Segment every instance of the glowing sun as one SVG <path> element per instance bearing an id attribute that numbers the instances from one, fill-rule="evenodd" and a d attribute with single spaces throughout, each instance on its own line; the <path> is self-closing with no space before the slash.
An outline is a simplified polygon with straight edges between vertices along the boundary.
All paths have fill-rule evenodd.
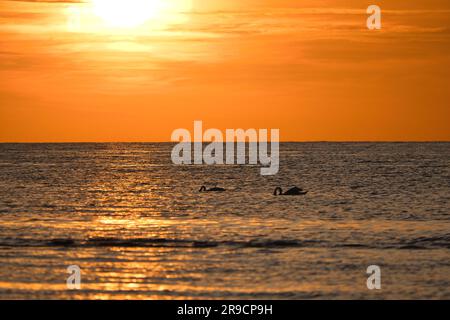
<path id="1" fill-rule="evenodd" d="M 186 10 L 188 5 L 192 5 L 190 0 L 92 0 L 93 9 L 94 13 L 110 26 L 124 28 L 135 27 L 143 24 L 151 20 L 164 20 L 168 12 L 172 12 L 176 11 L 180 12 Z"/>

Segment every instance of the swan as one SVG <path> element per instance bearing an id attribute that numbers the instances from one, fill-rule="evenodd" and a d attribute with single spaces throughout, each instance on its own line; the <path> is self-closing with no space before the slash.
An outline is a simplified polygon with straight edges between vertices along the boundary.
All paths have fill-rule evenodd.
<path id="1" fill-rule="evenodd" d="M 204 186 L 202 186 L 199 191 L 200 192 L 222 192 L 226 190 L 224 188 L 216 187 L 215 187 L 208 189 Z"/>
<path id="2" fill-rule="evenodd" d="M 283 193 L 282 189 L 281 187 L 277 187 L 276 189 L 275 187 L 274 194 L 275 196 L 282 195 L 305 195 L 309 192 L 307 191 L 303 191 L 303 189 L 296 187 L 294 187 Z"/>

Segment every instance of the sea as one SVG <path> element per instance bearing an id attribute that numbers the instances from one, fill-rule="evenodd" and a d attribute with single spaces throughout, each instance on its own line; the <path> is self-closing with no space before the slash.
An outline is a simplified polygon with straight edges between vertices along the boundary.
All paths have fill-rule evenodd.
<path id="1" fill-rule="evenodd" d="M 0 144 L 0 299 L 404 299 L 450 299 L 450 143 L 441 142 L 419 143 L 280 143 L 280 172 L 272 176 L 261 176 L 259 165 L 174 165 L 171 160 L 172 143 Z M 293 186 L 302 187 L 309 194 L 302 196 L 273 196 L 274 188 L 281 187 L 284 191 Z M 202 186 L 223 187 L 226 192 L 198 192 Z M 379 285 L 373 288 L 374 275 Z"/>

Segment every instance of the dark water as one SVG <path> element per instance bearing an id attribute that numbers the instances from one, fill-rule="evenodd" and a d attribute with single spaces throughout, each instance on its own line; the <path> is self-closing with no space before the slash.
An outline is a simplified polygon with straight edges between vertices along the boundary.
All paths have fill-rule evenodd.
<path id="1" fill-rule="evenodd" d="M 182 298 L 333 299 L 450 298 L 450 143 L 287 143 L 281 145 L 280 174 L 270 177 L 259 176 L 259 166 L 173 166 L 170 159 L 171 144 L 0 144 L 0 298 L 87 298 L 178 299 Z M 82 271 L 82 291 L 68 291 L 66 285 L 68 265 L 78 265 Z M 370 291 L 366 285 L 368 265 L 380 265 L 382 274 L 382 290 Z M 275 197 L 271 194 L 276 186 L 288 187 L 296 184 L 310 191 L 306 197 Z M 200 185 L 212 186 L 216 183 L 229 191 L 218 194 L 197 193 Z"/>

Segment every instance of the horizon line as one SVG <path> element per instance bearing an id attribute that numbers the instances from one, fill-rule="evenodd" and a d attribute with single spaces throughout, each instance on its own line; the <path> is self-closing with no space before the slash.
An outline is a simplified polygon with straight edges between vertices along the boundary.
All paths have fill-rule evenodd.
<path id="1" fill-rule="evenodd" d="M 297 140 L 293 140 L 279 141 L 279 143 L 450 143 L 450 139 L 448 140 L 305 140 L 301 141 Z M 135 143 L 171 143 L 176 144 L 184 142 L 179 141 L 15 141 L 0 141 L 0 144 L 104 144 Z M 222 141 L 222 143 L 230 143 L 232 142 L 236 143 L 239 141 Z M 211 143 L 215 141 L 202 141 L 202 143 Z M 200 143 L 198 142 L 192 141 L 186 143 Z M 272 142 L 270 141 L 256 141 L 259 142 Z M 246 143 L 250 143 L 247 140 Z"/>

